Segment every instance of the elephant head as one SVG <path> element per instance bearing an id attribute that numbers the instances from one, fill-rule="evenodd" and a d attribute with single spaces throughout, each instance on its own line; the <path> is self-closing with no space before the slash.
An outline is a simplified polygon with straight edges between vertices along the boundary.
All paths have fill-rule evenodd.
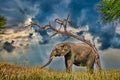
<path id="1" fill-rule="evenodd" d="M 50 64 L 54 57 L 60 56 L 64 56 L 65 55 L 71 51 L 71 48 L 69 43 L 60 43 L 56 45 L 53 49 L 50 55 L 49 61 L 43 66 L 40 68 L 43 68 Z"/>

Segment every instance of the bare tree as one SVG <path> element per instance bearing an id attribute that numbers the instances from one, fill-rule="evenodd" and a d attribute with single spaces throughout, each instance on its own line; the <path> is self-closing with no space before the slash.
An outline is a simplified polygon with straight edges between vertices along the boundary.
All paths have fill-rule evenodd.
<path id="1" fill-rule="evenodd" d="M 91 47 L 92 47 L 97 57 L 95 58 L 97 59 L 98 56 L 99 57 L 97 48 L 96 47 L 94 41 L 92 45 L 92 43 L 88 41 L 83 38 L 80 38 L 80 37 L 76 35 L 71 33 L 72 32 L 67 31 L 67 27 L 69 26 L 67 26 L 69 22 L 70 25 L 71 21 L 69 21 L 70 14 L 69 16 L 68 14 L 67 18 L 66 18 L 62 20 L 58 18 L 54 19 L 56 20 L 54 21 L 60 25 L 58 29 L 56 28 L 49 22 L 50 23 L 44 26 L 41 26 L 38 24 L 34 22 L 31 22 L 31 24 L 27 26 L 31 26 L 31 28 L 34 24 L 36 26 L 41 30 L 45 30 L 50 29 L 54 31 L 55 33 L 51 35 L 51 37 L 55 36 L 57 34 L 63 34 L 74 38 L 87 44 Z M 95 63 L 100 64 L 100 61 L 99 60 L 96 60 L 97 62 Z M 63 30 L 60 29 L 64 28 L 63 29 Z M 100 66 L 99 64 L 98 68 Z"/>
<path id="2" fill-rule="evenodd" d="M 67 31 L 67 29 L 68 25 L 67 27 L 68 23 L 70 23 L 69 18 L 70 17 L 68 14 L 67 18 L 66 18 L 62 20 L 58 18 L 55 19 L 55 22 L 59 24 L 60 26 L 58 29 L 56 28 L 49 22 L 50 23 L 44 26 L 41 26 L 38 24 L 34 22 L 31 22 L 31 24 L 27 26 L 29 26 L 33 27 L 31 26 L 36 25 L 40 30 L 44 29 L 45 30 L 49 28 L 50 29 L 54 31 L 55 33 L 51 35 L 51 37 L 55 36 L 57 34 L 65 34 L 66 35 L 74 38 L 87 44 L 94 49 L 95 53 L 98 53 L 97 49 L 95 45 L 95 43 L 93 43 L 93 44 L 89 42 L 90 41 L 83 39 L 85 38 L 80 38 L 80 37 L 76 35 L 71 33 L 72 32 Z M 62 29 L 62 26 L 64 30 L 60 30 Z"/>

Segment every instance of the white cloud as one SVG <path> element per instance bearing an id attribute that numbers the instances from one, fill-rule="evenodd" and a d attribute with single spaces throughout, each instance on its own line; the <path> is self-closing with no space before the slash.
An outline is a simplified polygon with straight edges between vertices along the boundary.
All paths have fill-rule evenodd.
<path id="1" fill-rule="evenodd" d="M 120 34 L 120 24 L 117 24 L 115 32 L 119 34 Z"/>
<path id="2" fill-rule="evenodd" d="M 84 33 L 83 35 L 86 40 L 92 40 L 93 38 L 93 36 L 89 33 Z"/>
<path id="3" fill-rule="evenodd" d="M 28 15 L 24 23 L 24 26 L 26 26 L 30 25 L 32 21 L 32 17 Z"/>
<path id="4" fill-rule="evenodd" d="M 89 41 L 93 44 L 94 41 L 95 44 L 97 48 L 101 46 L 101 43 L 98 43 L 99 37 L 94 38 L 94 35 L 93 37 L 92 35 L 90 33 L 86 32 L 88 33 L 84 33 L 83 35 L 85 39 Z M 93 42 L 93 38 L 95 39 L 94 40 Z"/>
<path id="5" fill-rule="evenodd" d="M 29 28 L 25 29 L 27 28 L 22 28 L 22 30 L 19 29 L 19 27 L 11 27 L 13 28 L 6 29 L 5 34 L 1 34 L 0 37 L 0 39 L 1 43 L 0 44 L 1 44 L 0 49 L 2 49 L 2 45 L 5 44 L 3 43 L 7 41 L 10 42 L 13 40 L 15 41 L 13 45 L 13 46 L 17 47 L 13 50 L 14 51 L 10 53 L 13 54 L 16 55 L 14 54 L 24 53 L 24 52 L 26 48 L 27 46 L 28 48 L 28 44 L 30 47 L 30 45 L 38 43 L 41 39 L 41 35 L 40 37 L 37 33 L 35 33 L 33 29 L 27 29 Z M 8 52 L 3 49 L 1 53 L 1 50 L 0 53 L 9 54 Z M 31 39 L 27 36 L 29 36 L 29 33 L 33 33 L 32 39 Z"/>
<path id="6" fill-rule="evenodd" d="M 89 26 L 87 24 L 86 26 L 77 28 L 71 27 L 70 26 L 66 29 L 69 31 L 75 33 L 77 33 L 81 31 L 88 31 L 89 30 Z"/>

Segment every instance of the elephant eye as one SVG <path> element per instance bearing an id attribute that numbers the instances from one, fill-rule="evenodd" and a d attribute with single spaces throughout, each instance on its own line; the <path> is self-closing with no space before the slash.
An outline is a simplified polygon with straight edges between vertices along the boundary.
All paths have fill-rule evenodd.
<path id="1" fill-rule="evenodd" d="M 66 47 L 65 45 L 64 49 L 68 49 L 67 45 Z"/>
<path id="2" fill-rule="evenodd" d="M 64 49 L 64 51 L 68 51 L 68 49 Z"/>
<path id="3" fill-rule="evenodd" d="M 60 50 L 60 48 L 57 48 L 57 50 Z"/>
<path id="4" fill-rule="evenodd" d="M 63 48 L 64 46 L 65 45 L 60 46 Z"/>
<path id="5" fill-rule="evenodd" d="M 59 48 L 55 49 L 59 52 L 60 52 L 60 49 Z"/>

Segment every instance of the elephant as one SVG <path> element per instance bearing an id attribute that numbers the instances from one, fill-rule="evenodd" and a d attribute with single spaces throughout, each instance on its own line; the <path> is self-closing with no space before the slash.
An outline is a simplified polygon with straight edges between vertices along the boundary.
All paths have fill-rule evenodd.
<path id="1" fill-rule="evenodd" d="M 54 48 L 53 48 L 51 53 L 50 56 L 49 60 L 44 66 L 40 67 L 43 68 L 50 64 L 54 57 L 60 56 L 64 56 L 65 60 L 66 71 L 69 72 L 73 71 L 72 70 L 72 66 L 73 64 L 77 66 L 85 66 L 89 69 L 87 70 L 93 71 L 94 69 L 94 64 L 95 62 L 99 70 L 101 70 L 100 59 L 99 55 L 97 52 L 96 54 L 92 47 L 91 48 L 88 44 L 84 43 L 77 43 L 67 42 L 63 42 L 61 43 L 56 44 Z"/>

